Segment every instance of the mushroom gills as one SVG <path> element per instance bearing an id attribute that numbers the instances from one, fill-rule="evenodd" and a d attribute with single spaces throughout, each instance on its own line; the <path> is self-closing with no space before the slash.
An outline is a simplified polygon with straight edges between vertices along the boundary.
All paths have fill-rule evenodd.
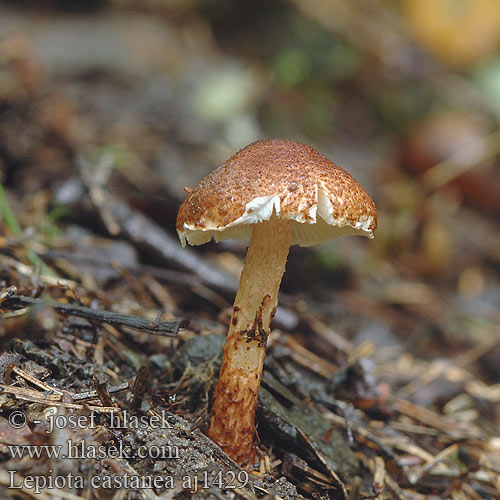
<path id="1" fill-rule="evenodd" d="M 292 220 L 291 233 L 291 244 L 306 247 L 323 243 L 333 238 L 351 235 L 361 235 L 373 238 L 371 230 L 373 220 L 372 216 L 361 216 L 354 224 L 344 218 L 334 218 L 333 213 L 333 206 L 327 195 L 322 189 L 317 189 L 317 203 L 309 207 L 307 219 L 303 214 L 285 215 L 285 217 Z M 234 221 L 224 227 L 205 229 L 186 224 L 184 225 L 183 246 L 187 242 L 192 245 L 199 245 L 209 242 L 213 237 L 218 242 L 225 239 L 246 239 L 250 237 L 253 224 L 270 219 L 273 213 L 281 215 L 281 204 L 278 194 L 253 198 L 246 206 L 244 214 Z"/>

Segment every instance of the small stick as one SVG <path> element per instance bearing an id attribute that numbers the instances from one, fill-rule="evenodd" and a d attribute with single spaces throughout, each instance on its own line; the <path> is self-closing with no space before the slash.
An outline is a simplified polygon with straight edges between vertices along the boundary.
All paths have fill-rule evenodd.
<path id="1" fill-rule="evenodd" d="M 386 475 L 385 463 L 382 457 L 376 456 L 374 459 L 374 470 L 373 487 L 375 492 L 377 496 L 382 494 L 384 490 L 384 487 Z"/>
<path id="2" fill-rule="evenodd" d="M 353 481 L 351 487 L 349 496 L 349 500 L 359 500 L 361 497 L 361 480 L 359 476 L 356 476 Z"/>
<path id="3" fill-rule="evenodd" d="M 4 301 L 13 296 L 18 292 L 18 289 L 14 286 L 12 286 L 8 288 L 0 293 L 0 303 L 1 305 Z"/>
<path id="4" fill-rule="evenodd" d="M 315 457 L 321 464 L 325 470 L 325 471 L 331 480 L 333 485 L 335 485 L 338 490 L 339 495 L 346 500 L 349 498 L 345 485 L 341 479 L 333 469 L 329 466 L 327 462 L 308 437 L 302 430 L 300 427 L 296 427 L 297 436 L 305 443 L 310 452 L 312 452 Z"/>
<path id="5" fill-rule="evenodd" d="M 50 393 L 54 393 L 60 395 L 58 396 L 63 396 L 63 391 L 57 388 L 48 385 L 20 368 L 13 366 L 12 372 L 30 382 L 34 385 Z"/>
<path id="6" fill-rule="evenodd" d="M 53 393 L 51 394 L 43 393 L 37 390 L 21 387 L 0 384 L 0 393 L 5 394 L 11 394 L 15 397 L 19 399 L 34 398 L 44 399 L 47 403 L 50 402 L 60 401 L 62 398 L 61 394 Z"/>
<path id="7" fill-rule="evenodd" d="M 87 391 L 85 392 L 80 392 L 75 394 L 71 392 L 69 394 L 73 401 L 86 401 L 97 398 L 97 391 Z M 128 382 L 123 382 L 123 384 L 117 385 L 113 385 L 107 388 L 110 394 L 118 394 L 121 392 L 128 390 L 130 386 Z"/>
<path id="8" fill-rule="evenodd" d="M 152 321 L 149 319 L 132 315 L 122 314 L 104 310 L 96 310 L 77 305 L 62 303 L 50 300 L 40 299 L 17 295 L 13 295 L 5 300 L 4 304 L 6 303 L 15 302 L 25 306 L 29 306 L 41 304 L 47 306 L 52 307 L 60 313 L 75 316 L 119 326 L 126 326 L 138 330 L 143 330 L 153 334 L 169 337 L 175 337 L 179 328 L 184 328 L 188 325 L 188 321 L 183 319 L 177 319 L 169 321 Z"/>
<path id="9" fill-rule="evenodd" d="M 98 396 L 96 391 L 87 391 L 80 393 L 70 393 L 70 397 L 71 397 L 73 401 L 79 401 L 96 399 Z M 116 394 L 125 391 L 129 389 L 129 382 L 125 382 L 121 384 L 116 386 L 110 386 L 107 391 L 111 394 Z"/>
<path id="10" fill-rule="evenodd" d="M 95 390 L 96 390 L 98 397 L 102 404 L 104 406 L 108 407 L 117 406 L 113 401 L 108 390 L 106 386 L 106 382 L 100 379 L 99 377 L 95 376 L 93 381 Z"/>
<path id="11" fill-rule="evenodd" d="M 438 464 L 447 458 L 457 453 L 459 448 L 457 443 L 454 443 L 439 453 L 434 457 L 422 466 L 419 471 L 418 471 L 410 477 L 410 482 L 415 485 L 421 478 Z"/>
<path id="12" fill-rule="evenodd" d="M 149 370 L 146 364 L 139 368 L 133 385 L 132 392 L 132 397 L 130 401 L 129 406 L 131 410 L 135 410 L 140 409 L 143 399 L 144 395 L 147 390 L 148 381 L 149 377 Z"/>

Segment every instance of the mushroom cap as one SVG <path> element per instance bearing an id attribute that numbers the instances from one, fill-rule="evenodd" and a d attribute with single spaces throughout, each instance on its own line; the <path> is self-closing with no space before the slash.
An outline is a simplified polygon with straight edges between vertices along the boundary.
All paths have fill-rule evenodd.
<path id="1" fill-rule="evenodd" d="M 257 141 L 240 150 L 225 163 L 206 176 L 190 193 L 179 209 L 176 228 L 182 244 L 198 245 L 210 241 L 213 236 L 216 241 L 224 239 L 244 239 L 251 235 L 252 224 L 269 219 L 274 212 L 280 218 L 292 220 L 291 243 L 306 246 L 322 243 L 334 237 L 357 234 L 372 238 L 377 225 L 376 205 L 361 185 L 347 172 L 309 146 L 296 141 L 277 139 Z"/>

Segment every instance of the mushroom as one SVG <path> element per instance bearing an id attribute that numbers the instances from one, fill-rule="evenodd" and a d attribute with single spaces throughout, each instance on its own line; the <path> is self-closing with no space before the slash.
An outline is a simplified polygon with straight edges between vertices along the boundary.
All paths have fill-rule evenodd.
<path id="1" fill-rule="evenodd" d="M 376 207 L 364 188 L 349 174 L 309 146 L 290 140 L 273 139 L 254 142 L 233 155 L 229 160 L 206 177 L 191 192 L 178 211 L 176 228 L 182 244 L 200 245 L 211 240 L 251 238 L 235 299 L 218 382 L 216 387 L 207 435 L 237 462 L 251 467 L 255 459 L 255 415 L 270 324 L 276 310 L 278 293 L 288 254 L 290 245 L 310 246 L 324 242 L 334 237 L 359 234 L 372 238 L 377 225 Z"/>

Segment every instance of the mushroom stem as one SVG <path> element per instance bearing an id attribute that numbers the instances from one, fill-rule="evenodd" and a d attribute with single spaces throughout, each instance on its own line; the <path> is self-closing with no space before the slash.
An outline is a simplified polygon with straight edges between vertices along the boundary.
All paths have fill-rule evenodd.
<path id="1" fill-rule="evenodd" d="M 289 252 L 291 220 L 280 220 L 273 214 L 270 220 L 261 222 L 254 225 L 237 294 L 234 303 L 230 327 L 224 350 L 224 355 L 211 413 L 208 436 L 218 443 L 224 451 L 238 463 L 252 465 L 255 458 L 255 415 L 264 361 L 266 340 L 270 330 L 270 324 L 277 305 L 278 292 Z"/>

